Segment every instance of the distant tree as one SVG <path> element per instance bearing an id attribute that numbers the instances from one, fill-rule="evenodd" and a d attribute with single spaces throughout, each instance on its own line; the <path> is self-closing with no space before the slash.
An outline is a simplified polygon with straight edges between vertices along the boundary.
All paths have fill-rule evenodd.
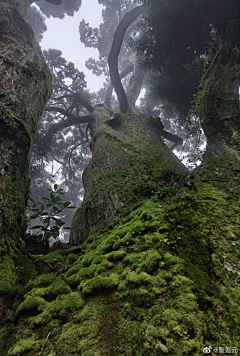
<path id="1" fill-rule="evenodd" d="M 63 19 L 65 15 L 73 16 L 76 11 L 78 11 L 81 5 L 81 0 L 53 0 L 49 1 L 41 0 L 35 0 L 31 1 L 32 5 L 29 10 L 29 22 L 33 29 L 37 41 L 39 42 L 42 40 L 43 34 L 47 29 L 45 22 L 45 17 L 50 17 L 59 18 Z M 38 6 L 34 6 L 35 3 Z"/>
<path id="2" fill-rule="evenodd" d="M 213 44 L 219 36 L 224 36 L 227 25 L 231 19 L 239 18 L 240 8 L 239 0 L 209 0 L 195 1 L 187 0 L 179 1 L 143 0 L 148 10 L 144 17 L 144 21 L 141 22 L 141 29 L 139 37 L 135 40 L 135 47 L 144 66 L 153 72 L 151 83 L 152 95 L 162 103 L 166 116 L 175 116 L 186 117 L 191 106 L 191 102 L 194 94 L 196 94 L 200 79 L 203 73 L 205 60 L 208 58 L 208 53 Z"/>

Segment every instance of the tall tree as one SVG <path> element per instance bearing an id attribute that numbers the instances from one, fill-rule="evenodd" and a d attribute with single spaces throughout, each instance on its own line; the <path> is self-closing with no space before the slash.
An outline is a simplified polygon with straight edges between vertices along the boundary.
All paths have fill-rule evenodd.
<path id="1" fill-rule="evenodd" d="M 13 261 L 18 251 L 18 242 L 24 223 L 24 212 L 29 193 L 29 156 L 33 138 L 36 132 L 38 123 L 45 105 L 51 94 L 51 76 L 40 50 L 35 40 L 33 32 L 28 22 L 29 1 L 15 1 L 2 0 L 0 6 L 1 21 L 0 25 L 1 47 L 1 60 L 0 71 L 1 75 L 0 96 L 0 178 L 0 253 L 1 263 L 0 278 L 1 282 L 0 293 L 10 292 L 15 284 L 16 274 Z"/>
<path id="2" fill-rule="evenodd" d="M 121 84 L 116 63 L 122 39 L 122 30 L 126 31 L 141 7 L 127 11 L 116 30 L 109 58 L 110 76 L 117 79 L 113 84 L 119 100 L 121 110 L 117 112 L 103 105 L 95 105 L 82 93 L 78 93 L 77 99 L 89 112 L 81 117 L 60 108 L 47 108 L 50 112 L 56 110 L 65 114 L 70 123 L 91 123 L 92 159 L 83 176 L 85 191 L 84 201 L 73 220 L 70 243 L 78 245 L 67 250 L 54 252 L 40 257 L 31 257 L 46 267 L 39 277 L 25 282 L 23 299 L 20 292 L 0 328 L 2 350 L 4 355 L 22 355 L 26 354 L 49 355 L 152 355 L 198 355 L 202 353 L 218 352 L 223 346 L 229 353 L 237 351 L 240 343 L 239 274 L 238 268 L 239 222 L 239 104 L 238 97 L 240 56 L 240 20 L 231 21 L 225 37 L 219 40 L 210 60 L 210 66 L 202 78 L 199 98 L 202 125 L 208 140 L 207 150 L 201 166 L 190 174 L 187 170 L 162 141 L 163 126 L 151 117 L 141 118 L 137 115 L 126 92 Z M 64 121 L 56 124 L 55 131 L 62 125 Z M 133 75 L 133 82 L 138 79 Z"/>

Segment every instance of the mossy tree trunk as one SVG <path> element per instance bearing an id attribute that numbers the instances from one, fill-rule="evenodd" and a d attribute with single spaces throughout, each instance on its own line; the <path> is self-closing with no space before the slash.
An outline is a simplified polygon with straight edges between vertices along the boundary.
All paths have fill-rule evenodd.
<path id="1" fill-rule="evenodd" d="M 78 244 L 83 243 L 90 234 L 105 227 L 125 209 L 129 209 L 134 205 L 138 204 L 147 197 L 151 196 L 152 192 L 160 181 L 178 180 L 187 175 L 188 171 L 186 168 L 162 141 L 161 136 L 160 124 L 151 117 L 141 118 L 133 113 L 125 114 L 114 114 L 111 118 L 108 110 L 103 106 L 99 105 L 92 114 L 94 121 L 92 128 L 92 158 L 83 175 L 83 182 L 85 190 L 85 194 L 84 201 L 80 208 L 75 215 L 73 220 L 70 239 L 71 244 Z"/>
<path id="2" fill-rule="evenodd" d="M 51 93 L 51 76 L 40 50 L 35 40 L 33 32 L 28 22 L 28 11 L 30 4 L 30 0 L 0 0 L 0 7 L 0 320 L 6 312 L 6 307 L 1 297 L 9 298 L 15 287 L 16 277 L 15 263 L 19 254 L 19 238 L 24 226 L 24 213 L 29 193 L 30 182 L 29 171 L 29 162 L 31 146 L 43 108 Z"/>
<path id="3" fill-rule="evenodd" d="M 240 51 L 239 32 L 239 21 L 230 24 L 227 38 L 216 47 L 216 52 L 202 80 L 202 100 L 201 107 L 203 126 L 208 139 L 208 147 L 202 165 L 189 174 L 177 159 L 167 150 L 153 126 L 157 124 L 151 119 L 140 119 L 132 114 L 109 116 L 108 111 L 102 106 L 97 107 L 93 113 L 92 139 L 93 159 L 83 175 L 86 191 L 84 202 L 74 218 L 71 239 L 77 246 L 67 250 L 54 251 L 44 257 L 45 261 L 59 267 L 59 276 L 47 271 L 39 277 L 30 281 L 24 288 L 24 298 L 16 300 L 5 323 L 0 329 L 0 339 L 4 355 L 25 355 L 58 356 L 62 355 L 103 356 L 125 355 L 130 356 L 189 355 L 198 356 L 203 354 L 203 348 L 210 346 L 212 353 L 233 353 L 240 348 L 240 283 L 239 260 L 240 237 L 239 176 L 238 158 L 239 154 L 239 111 L 234 101 L 228 99 L 237 95 L 236 87 L 240 79 L 238 55 Z M 3 339 L 9 329 L 8 340 Z"/>

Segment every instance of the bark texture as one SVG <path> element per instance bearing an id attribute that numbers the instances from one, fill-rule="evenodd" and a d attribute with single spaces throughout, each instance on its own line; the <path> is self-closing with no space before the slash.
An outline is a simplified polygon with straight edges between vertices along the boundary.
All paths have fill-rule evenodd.
<path id="1" fill-rule="evenodd" d="M 98 106 L 93 114 L 94 122 L 92 125 L 92 160 L 86 168 L 83 175 L 83 183 L 85 191 L 84 201 L 80 208 L 75 215 L 72 224 L 70 240 L 71 244 L 79 244 L 85 241 L 88 236 L 94 231 L 104 228 L 125 209 L 140 202 L 148 196 L 160 180 L 169 179 L 174 176 L 180 178 L 188 173 L 186 168 L 168 148 L 162 141 L 161 136 L 160 124 L 151 117 L 147 118 L 140 118 L 132 113 L 126 115 L 114 113 L 111 117 L 107 109 L 103 106 Z"/>
<path id="2" fill-rule="evenodd" d="M 1 0 L 0 5 L 0 281 L 0 295 L 13 291 L 16 278 L 16 273 L 13 260 L 17 257 L 19 244 L 18 240 L 24 224 L 24 213 L 29 191 L 30 182 L 28 165 L 31 146 L 43 108 L 51 93 L 51 76 L 38 46 L 35 40 L 33 32 L 28 22 L 29 0 Z"/>
<path id="3" fill-rule="evenodd" d="M 203 128 L 207 138 L 207 150 L 203 162 L 205 166 L 210 164 L 216 166 L 223 164 L 231 165 L 235 169 L 240 169 L 240 102 L 239 98 L 240 76 L 240 20 L 235 20 L 230 22 L 227 28 L 227 34 L 225 40 L 220 40 L 213 50 L 211 63 L 204 76 L 203 76 L 199 94 L 201 98 L 201 108 L 200 112 Z"/>

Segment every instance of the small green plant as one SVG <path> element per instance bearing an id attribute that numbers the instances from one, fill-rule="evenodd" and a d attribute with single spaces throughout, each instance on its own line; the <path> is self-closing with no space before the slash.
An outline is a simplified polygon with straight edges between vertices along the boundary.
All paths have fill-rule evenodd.
<path id="1" fill-rule="evenodd" d="M 42 197 L 40 202 L 36 202 L 31 198 L 29 198 L 30 201 L 27 206 L 27 212 L 28 216 L 27 220 L 30 230 L 38 229 L 39 231 L 33 235 L 38 241 L 43 241 L 44 244 L 48 244 L 50 237 L 56 238 L 59 237 L 61 229 L 70 230 L 70 227 L 62 227 L 65 223 L 62 219 L 64 216 L 63 210 L 68 209 L 73 209 L 76 207 L 71 206 L 71 202 L 64 202 L 60 196 L 64 194 L 62 189 L 58 189 L 58 185 L 54 184 L 54 189 L 46 189 L 50 192 L 48 197 Z M 40 224 L 31 226 L 32 222 L 37 219 L 40 220 Z"/>

